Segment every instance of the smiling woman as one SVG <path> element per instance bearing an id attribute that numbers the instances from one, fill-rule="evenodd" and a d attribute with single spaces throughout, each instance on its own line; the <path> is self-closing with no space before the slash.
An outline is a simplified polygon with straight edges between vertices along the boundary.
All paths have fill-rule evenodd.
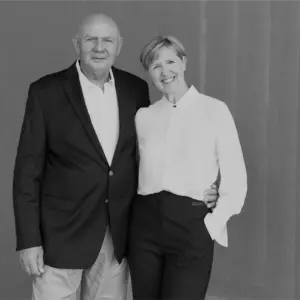
<path id="1" fill-rule="evenodd" d="M 193 85 L 189 86 L 185 79 L 186 64 L 187 60 L 183 45 L 175 38 L 167 36 L 158 36 L 147 44 L 141 54 L 141 61 L 155 85 L 163 95 L 161 99 L 147 108 L 138 109 L 135 119 L 140 158 L 139 171 L 138 195 L 133 205 L 130 234 L 128 260 L 131 272 L 133 296 L 135 300 L 150 299 L 177 299 L 204 300 L 210 278 L 213 258 L 214 240 L 223 246 L 227 246 L 227 221 L 234 215 L 239 214 L 243 206 L 247 188 L 247 179 L 245 165 L 236 127 L 228 107 L 221 101 L 199 93 Z M 212 212 L 205 204 L 205 190 L 216 182 L 219 171 L 221 175 L 218 203 Z"/>
<path id="2" fill-rule="evenodd" d="M 144 48 L 140 56 L 140 59 L 144 69 L 148 71 L 153 82 L 160 92 L 166 95 L 167 100 L 175 105 L 186 91 L 188 90 L 188 86 L 185 81 L 184 74 L 186 70 L 186 65 L 187 59 L 184 47 L 175 37 L 169 36 L 158 36 L 149 42 Z"/>

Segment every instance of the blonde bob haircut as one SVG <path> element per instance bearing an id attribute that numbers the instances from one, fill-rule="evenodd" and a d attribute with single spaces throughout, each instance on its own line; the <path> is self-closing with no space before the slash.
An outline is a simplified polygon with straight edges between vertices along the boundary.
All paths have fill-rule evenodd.
<path id="1" fill-rule="evenodd" d="M 172 36 L 161 36 L 161 35 L 154 38 L 149 42 L 146 44 L 142 51 L 140 55 L 140 60 L 145 70 L 148 71 L 150 66 L 155 59 L 157 58 L 157 54 L 160 49 L 164 47 L 170 48 L 174 50 L 177 56 L 181 59 L 182 59 L 187 56 L 186 55 L 185 49 L 182 43 L 176 38 Z"/>

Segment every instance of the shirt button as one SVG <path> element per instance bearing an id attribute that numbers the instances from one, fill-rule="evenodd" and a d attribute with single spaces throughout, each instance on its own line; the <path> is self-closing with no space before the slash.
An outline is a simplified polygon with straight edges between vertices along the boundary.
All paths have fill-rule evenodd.
<path id="1" fill-rule="evenodd" d="M 107 200 L 106 198 L 105 203 L 108 203 L 108 199 Z"/>
<path id="2" fill-rule="evenodd" d="M 114 173 L 111 169 L 108 174 L 110 175 L 108 176 L 113 176 L 114 174 Z"/>

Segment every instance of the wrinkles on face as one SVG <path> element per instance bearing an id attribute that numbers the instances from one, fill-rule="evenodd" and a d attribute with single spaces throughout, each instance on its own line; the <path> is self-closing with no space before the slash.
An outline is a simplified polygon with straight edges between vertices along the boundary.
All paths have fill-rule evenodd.
<path id="1" fill-rule="evenodd" d="M 163 47 L 158 51 L 154 61 L 151 64 L 149 68 L 149 73 L 152 80 L 157 88 L 164 94 L 175 93 L 181 89 L 185 84 L 184 73 L 186 68 L 186 64 L 185 60 L 178 57 L 174 50 L 167 47 Z"/>
<path id="2" fill-rule="evenodd" d="M 110 68 L 111 68 L 120 52 L 122 41 L 118 27 L 114 21 L 108 16 L 101 14 L 95 14 L 97 15 L 92 15 L 86 18 L 78 28 L 78 32 L 74 41 L 75 48 L 79 58 L 81 67 L 86 76 L 90 79 L 97 80 L 108 76 Z"/>

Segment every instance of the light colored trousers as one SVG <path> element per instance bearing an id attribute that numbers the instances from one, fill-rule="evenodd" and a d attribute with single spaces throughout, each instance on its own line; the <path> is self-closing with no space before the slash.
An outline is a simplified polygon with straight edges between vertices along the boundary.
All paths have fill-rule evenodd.
<path id="1" fill-rule="evenodd" d="M 33 289 L 32 300 L 109 300 L 126 300 L 129 273 L 127 261 L 124 258 L 120 265 L 115 258 L 111 235 L 108 228 L 107 229 L 101 249 L 95 262 L 90 269 L 73 269 L 61 269 L 53 268 L 49 266 L 45 266 L 45 273 L 39 277 L 35 277 L 33 281 Z"/>

